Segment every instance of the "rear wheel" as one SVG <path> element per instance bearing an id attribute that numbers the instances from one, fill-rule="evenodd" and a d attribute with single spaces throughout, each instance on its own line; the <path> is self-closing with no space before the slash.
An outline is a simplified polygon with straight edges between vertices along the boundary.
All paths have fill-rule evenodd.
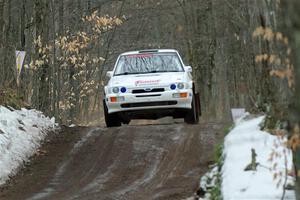
<path id="1" fill-rule="evenodd" d="M 199 121 L 199 109 L 197 107 L 197 98 L 196 100 L 197 96 L 194 94 L 193 93 L 192 107 L 187 113 L 184 119 L 185 122 L 189 124 L 197 124 Z"/>
<path id="2" fill-rule="evenodd" d="M 105 100 L 103 100 L 104 115 L 105 117 L 106 126 L 109 127 L 117 127 L 121 126 L 121 122 L 119 117 L 116 113 L 110 114 L 109 115 L 108 110 Z"/>

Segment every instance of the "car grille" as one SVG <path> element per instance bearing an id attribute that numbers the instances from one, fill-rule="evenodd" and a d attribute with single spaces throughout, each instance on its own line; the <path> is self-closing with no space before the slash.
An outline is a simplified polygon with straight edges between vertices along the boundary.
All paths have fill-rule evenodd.
<path id="1" fill-rule="evenodd" d="M 147 95 L 143 94 L 145 95 L 136 95 L 137 98 L 141 98 L 142 96 L 142 98 L 147 97 L 157 97 L 162 95 L 160 94 L 145 94 Z"/>
<path id="2" fill-rule="evenodd" d="M 133 103 L 129 103 L 121 104 L 121 107 L 123 108 L 127 108 L 144 107 L 159 106 L 176 105 L 177 103 L 177 101 L 158 101 L 156 102 L 147 102 Z"/>
<path id="3" fill-rule="evenodd" d="M 161 92 L 163 92 L 166 90 L 163 88 L 154 88 L 148 91 L 145 89 L 138 89 L 132 90 L 133 95 L 134 94 L 147 93 Z"/>

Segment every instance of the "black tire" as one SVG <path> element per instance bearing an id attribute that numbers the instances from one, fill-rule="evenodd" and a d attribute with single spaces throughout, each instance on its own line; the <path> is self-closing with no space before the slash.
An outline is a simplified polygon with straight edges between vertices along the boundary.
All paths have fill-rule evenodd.
<path id="1" fill-rule="evenodd" d="M 200 98 L 200 94 L 198 93 L 196 93 L 195 97 L 197 101 L 196 100 L 196 104 L 198 112 L 198 117 L 202 116 L 201 103 Z"/>
<path id="2" fill-rule="evenodd" d="M 124 124 L 128 125 L 129 124 L 131 120 L 129 119 L 123 119 L 122 123 L 123 121 L 123 125 Z"/>
<path id="3" fill-rule="evenodd" d="M 105 122 L 107 127 L 117 127 L 121 126 L 121 122 L 119 117 L 116 113 L 112 114 L 109 114 L 108 112 L 108 108 L 107 108 L 105 100 L 103 100 L 103 104 L 104 112 Z"/>
<path id="4" fill-rule="evenodd" d="M 199 120 L 199 109 L 197 107 L 197 101 L 196 97 L 197 98 L 195 94 L 194 93 L 192 102 L 191 105 L 192 103 L 192 108 L 188 111 L 184 119 L 185 123 L 190 124 L 198 124 Z"/>

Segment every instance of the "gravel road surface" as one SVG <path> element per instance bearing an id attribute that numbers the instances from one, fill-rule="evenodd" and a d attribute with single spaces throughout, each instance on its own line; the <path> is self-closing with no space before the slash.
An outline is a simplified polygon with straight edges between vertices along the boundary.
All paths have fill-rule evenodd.
<path id="1" fill-rule="evenodd" d="M 15 200 L 25 199 L 30 200 L 42 200 L 46 199 L 61 200 L 91 200 L 98 199 L 109 200 L 122 199 L 126 200 L 169 199 L 175 200 L 192 197 L 197 188 L 199 178 L 207 169 L 208 165 L 212 162 L 214 146 L 222 139 L 223 123 L 201 123 L 197 125 L 187 125 L 183 123 L 171 123 L 167 124 L 130 125 L 117 128 L 103 128 L 99 127 L 87 128 L 82 127 L 64 128 L 59 132 L 52 134 L 29 164 L 5 186 L 0 189 L 0 199 Z"/>

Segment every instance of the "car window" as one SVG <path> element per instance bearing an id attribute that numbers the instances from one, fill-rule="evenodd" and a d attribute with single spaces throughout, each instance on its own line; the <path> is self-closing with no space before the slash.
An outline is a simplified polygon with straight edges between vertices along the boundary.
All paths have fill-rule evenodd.
<path id="1" fill-rule="evenodd" d="M 148 54 L 143 54 L 127 55 L 121 56 L 118 62 L 114 75 L 138 74 L 147 73 L 171 72 L 182 72 L 183 68 L 177 54 L 173 53 L 160 53 L 154 54 L 146 53 Z"/>

